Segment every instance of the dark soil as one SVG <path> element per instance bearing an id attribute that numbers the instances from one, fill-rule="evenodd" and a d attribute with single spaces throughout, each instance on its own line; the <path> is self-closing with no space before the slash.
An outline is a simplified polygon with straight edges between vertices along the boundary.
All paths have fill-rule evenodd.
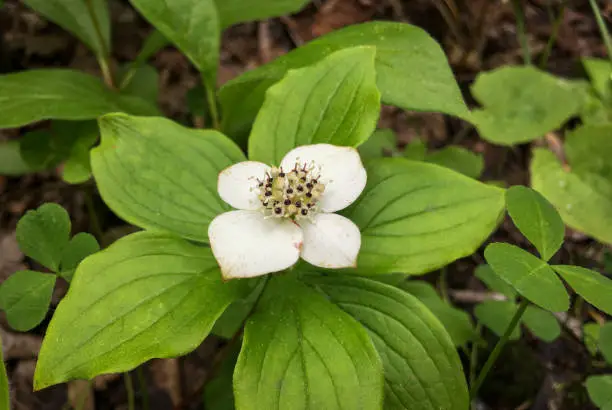
<path id="1" fill-rule="evenodd" d="M 517 40 L 516 23 L 510 1 L 486 0 L 313 0 L 312 4 L 297 14 L 262 22 L 243 24 L 228 29 L 223 36 L 219 82 L 223 83 L 244 71 L 257 67 L 316 37 L 350 24 L 379 19 L 409 22 L 425 29 L 442 44 L 468 101 L 474 103 L 466 92 L 479 71 L 522 62 L 521 50 Z M 570 324 L 586 320 L 604 320 L 597 312 L 586 306 L 564 328 L 563 336 L 549 345 L 525 333 L 521 340 L 508 345 L 481 392 L 480 409 L 549 409 L 582 410 L 592 408 L 582 384 L 587 374 L 602 372 L 603 368 L 592 361 Z M 15 409 L 58 410 L 80 405 L 89 410 L 127 409 L 126 378 L 122 375 L 99 377 L 92 384 L 77 381 L 32 394 L 32 379 L 36 356 L 46 324 L 27 334 L 11 333 L 4 318 L 0 316 L 0 324 L 14 397 Z M 69 67 L 98 74 L 97 64 L 91 53 L 71 35 L 40 17 L 16 0 L 6 0 L 0 11 L 0 73 L 43 67 Z M 0 282 L 18 269 L 35 266 L 18 251 L 14 236 L 16 222 L 26 211 L 46 202 L 59 202 L 70 211 L 74 232 L 90 231 L 91 220 L 85 201 L 85 192 L 94 186 L 71 186 L 62 182 L 57 169 L 17 178 L 0 177 Z M 430 149 L 457 143 L 484 155 L 486 165 L 484 179 L 527 184 L 530 146 L 505 148 L 485 143 L 468 124 L 442 115 L 407 112 L 385 106 L 379 125 L 395 129 L 400 147 L 418 137 L 425 139 Z M 578 62 L 580 56 L 605 56 L 605 50 L 587 0 L 531 0 L 523 2 L 527 23 L 529 45 L 535 61 L 539 60 L 553 29 L 549 11 L 556 17 L 565 2 L 565 11 L 546 69 L 555 74 L 568 77 L 584 77 Z M 202 407 L 200 394 L 195 394 L 207 378 L 213 361 L 225 342 L 212 337 L 193 353 L 180 359 L 149 362 L 129 374 L 136 393 L 136 409 L 142 408 L 146 396 L 151 409 L 167 410 L 181 403 L 185 409 Z M 171 46 L 154 55 L 150 62 L 160 73 L 160 105 L 166 115 L 184 123 L 199 125 L 187 110 L 186 95 L 198 82 L 197 73 L 182 54 Z M 110 0 L 113 20 L 113 57 L 116 65 L 134 59 L 151 28 L 125 1 Z M 483 261 L 482 250 L 471 257 L 457 261 L 446 269 L 448 292 L 463 291 L 455 303 L 468 310 L 486 295 L 486 290 L 472 275 L 474 267 Z M 571 231 L 556 261 L 601 268 L 604 246 Z M 94 203 L 103 227 L 118 238 L 126 228 L 101 202 L 94 192 Z M 530 246 L 506 220 L 492 239 L 512 242 L 526 248 Z M 19 138 L 27 130 L 48 125 L 43 123 L 21 129 L 0 130 L 0 140 Z M 608 23 L 612 22 L 612 3 L 600 2 Z M 56 305 L 66 288 L 60 284 L 53 299 Z M 434 272 L 424 277 L 436 284 L 441 272 Z M 484 335 L 491 348 L 497 339 L 485 330 Z M 488 349 L 482 349 L 480 363 L 486 359 Z"/>

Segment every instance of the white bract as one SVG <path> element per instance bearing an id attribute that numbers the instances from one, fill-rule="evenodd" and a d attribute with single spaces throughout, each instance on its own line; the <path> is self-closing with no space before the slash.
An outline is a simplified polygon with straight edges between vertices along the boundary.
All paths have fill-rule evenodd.
<path id="1" fill-rule="evenodd" d="M 208 234 L 212 251 L 220 266 L 224 279 L 253 277 L 285 269 L 296 263 L 300 256 L 309 263 L 326 268 L 354 267 L 361 244 L 361 235 L 358 227 L 349 219 L 333 213 L 347 207 L 357 199 L 366 185 L 366 172 L 356 149 L 325 144 L 316 144 L 293 149 L 282 160 L 279 168 L 253 161 L 247 161 L 236 164 L 222 171 L 219 176 L 218 191 L 221 198 L 237 210 L 224 213 L 216 217 L 209 226 Z"/>

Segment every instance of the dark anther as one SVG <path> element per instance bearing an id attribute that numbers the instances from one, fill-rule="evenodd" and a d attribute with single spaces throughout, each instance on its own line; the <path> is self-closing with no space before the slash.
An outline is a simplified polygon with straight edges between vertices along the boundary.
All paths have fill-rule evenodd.
<path id="1" fill-rule="evenodd" d="M 313 204 L 312 203 L 308 203 L 307 206 L 308 208 L 312 208 L 313 206 Z"/>
<path id="2" fill-rule="evenodd" d="M 263 186 L 263 182 L 259 182 L 258 187 L 262 187 Z"/>
<path id="3" fill-rule="evenodd" d="M 285 205 L 287 206 L 291 204 L 291 200 L 290 199 L 286 199 L 284 202 L 284 206 Z"/>
<path id="4" fill-rule="evenodd" d="M 272 187 L 272 183 L 268 183 L 264 186 L 266 186 L 266 188 L 271 188 Z"/>
<path id="5" fill-rule="evenodd" d="M 313 188 L 313 184 L 309 182 L 309 183 L 306 184 L 306 186 L 308 189 L 312 189 Z"/>
<path id="6" fill-rule="evenodd" d="M 295 205 L 297 208 L 301 208 L 302 204 L 301 205 L 301 201 L 296 201 Z"/>
<path id="7" fill-rule="evenodd" d="M 288 188 L 286 191 L 287 194 L 292 194 L 294 192 L 292 188 Z"/>
<path id="8" fill-rule="evenodd" d="M 284 178 L 286 174 L 284 172 L 280 172 L 279 175 L 279 177 L 283 178 L 283 176 Z"/>
<path id="9" fill-rule="evenodd" d="M 281 208 L 275 208 L 274 211 L 276 214 L 281 214 L 282 210 Z"/>
<path id="10" fill-rule="evenodd" d="M 264 195 L 267 196 L 271 196 L 272 194 L 272 192 L 270 191 L 266 191 Z"/>
<path id="11" fill-rule="evenodd" d="M 305 179 L 307 178 L 304 177 L 300 178 L 300 180 L 301 182 L 305 182 L 307 180 Z"/>
<path id="12" fill-rule="evenodd" d="M 303 192 L 304 188 L 303 186 L 299 185 L 298 185 L 296 189 L 300 192 Z"/>
<path id="13" fill-rule="evenodd" d="M 312 193 L 308 192 L 306 193 L 306 197 L 311 198 L 312 197 Z"/>
<path id="14" fill-rule="evenodd" d="M 304 209 L 302 209 L 301 212 L 302 215 L 305 216 L 308 214 L 308 210 Z"/>

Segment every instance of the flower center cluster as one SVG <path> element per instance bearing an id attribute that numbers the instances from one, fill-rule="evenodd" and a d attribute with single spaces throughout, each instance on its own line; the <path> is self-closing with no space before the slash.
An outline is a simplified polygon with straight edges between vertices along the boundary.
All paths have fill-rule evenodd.
<path id="1" fill-rule="evenodd" d="M 274 167 L 264 176 L 263 180 L 258 180 L 259 198 L 262 204 L 264 213 L 268 216 L 296 219 L 307 218 L 316 212 L 318 202 L 325 189 L 325 185 L 320 182 L 320 174 L 314 174 L 315 168 L 314 164 L 300 166 L 297 162 L 293 169 L 288 171 Z"/>

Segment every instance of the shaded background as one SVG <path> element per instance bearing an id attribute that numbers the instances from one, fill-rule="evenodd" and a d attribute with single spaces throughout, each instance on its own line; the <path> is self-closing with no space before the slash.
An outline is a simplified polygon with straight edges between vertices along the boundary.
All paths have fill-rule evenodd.
<path id="1" fill-rule="evenodd" d="M 469 104 L 475 104 L 467 92 L 477 73 L 505 65 L 522 63 L 522 54 L 517 38 L 515 17 L 509 2 L 495 0 L 314 0 L 301 13 L 261 22 L 242 24 L 230 28 L 223 33 L 219 79 L 221 84 L 243 72 L 270 61 L 291 49 L 343 26 L 373 20 L 390 20 L 408 22 L 424 28 L 442 45 Z M 582 384 L 585 374 L 604 370 L 595 368 L 570 321 L 564 328 L 563 336 L 552 343 L 544 343 L 525 333 L 520 341 L 509 344 L 481 391 L 482 409 L 592 409 Z M 47 321 L 26 335 L 10 332 L 4 317 L 0 316 L 0 331 L 5 347 L 16 410 L 28 409 L 55 410 L 81 407 L 86 410 L 127 409 L 126 379 L 121 375 L 100 376 L 93 383 L 75 382 L 32 393 L 32 378 L 37 354 Z M 96 59 L 86 47 L 64 30 L 39 16 L 16 0 L 6 0 L 0 11 L 0 74 L 39 67 L 69 67 L 98 75 Z M 58 202 L 70 211 L 74 232 L 91 231 L 91 222 L 85 202 L 85 190 L 93 191 L 93 185 L 71 186 L 61 181 L 59 168 L 18 178 L 0 177 L 0 282 L 17 270 L 29 268 L 42 269 L 19 252 L 14 235 L 16 223 L 26 210 L 38 207 L 42 202 Z M 379 127 L 395 129 L 400 147 L 418 138 L 424 139 L 430 149 L 456 143 L 483 155 L 485 160 L 484 180 L 504 180 L 510 184 L 528 184 L 529 146 L 498 147 L 479 139 L 473 128 L 460 120 L 437 114 L 415 113 L 384 106 Z M 184 408 L 203 408 L 198 390 L 206 379 L 214 357 L 225 341 L 211 337 L 193 353 L 181 359 L 152 361 L 131 373 L 137 409 L 143 408 L 146 396 L 151 409 L 171 409 L 180 402 Z M 588 1 L 566 1 L 563 15 L 558 21 L 558 33 L 546 69 L 556 75 L 573 78 L 584 77 L 578 58 L 586 56 L 606 56 Z M 203 117 L 189 109 L 186 94 L 199 83 L 199 75 L 180 52 L 170 46 L 156 54 L 149 62 L 159 73 L 159 104 L 166 115 L 187 125 L 202 126 Z M 126 1 L 109 0 L 113 25 L 113 60 L 116 65 L 134 60 L 151 28 Z M 473 304 L 488 298 L 486 288 L 472 276 L 474 267 L 483 262 L 482 249 L 477 254 L 447 266 L 446 273 L 452 301 L 471 312 Z M 523 2 L 530 48 L 536 62 L 544 51 L 561 7 L 561 1 L 533 0 Z M 571 230 L 557 260 L 605 270 L 605 250 L 602 245 Z M 118 237 L 130 229 L 114 217 L 94 193 L 93 201 L 103 229 L 112 237 Z M 531 245 L 506 220 L 492 239 L 509 241 L 529 250 Z M 41 123 L 17 129 L 0 130 L 0 141 L 17 138 L 25 132 L 47 124 Z M 600 2 L 607 23 L 612 22 L 612 2 Z M 67 287 L 58 281 L 52 305 L 56 306 Z M 440 272 L 435 272 L 424 277 L 435 284 Z M 493 343 L 496 339 L 485 331 L 485 336 Z M 596 313 L 586 310 L 585 318 Z"/>

